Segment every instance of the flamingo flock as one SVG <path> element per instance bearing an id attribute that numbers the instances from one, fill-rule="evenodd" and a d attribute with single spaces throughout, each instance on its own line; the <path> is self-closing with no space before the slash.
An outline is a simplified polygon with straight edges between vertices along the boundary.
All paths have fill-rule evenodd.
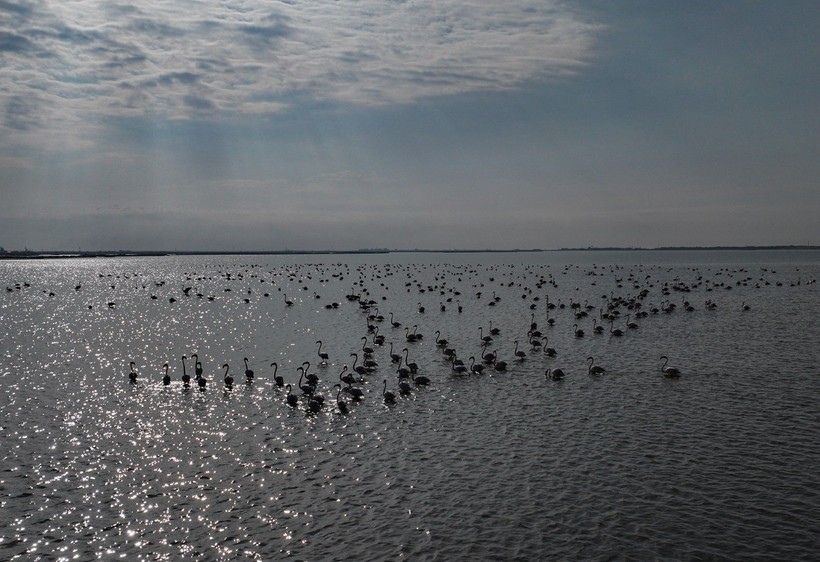
<path id="1" fill-rule="evenodd" d="M 413 350 L 426 346 L 422 330 L 443 315 L 462 315 L 466 307 L 497 310 L 509 301 L 495 291 L 483 291 L 476 268 L 439 266 L 433 283 L 423 281 L 416 275 L 427 266 L 362 266 L 352 271 L 349 265 L 337 264 L 335 273 L 327 266 L 318 266 L 308 275 L 298 267 L 282 271 L 269 270 L 268 277 L 282 277 L 306 290 L 314 275 L 322 281 L 324 293 L 327 281 L 353 277 L 352 290 L 344 295 L 348 307 L 337 301 L 323 307 L 329 310 L 341 309 L 363 315 L 363 334 L 358 337 L 360 345 L 352 350 L 329 349 L 326 338 L 315 339 L 315 356 L 322 375 L 310 371 L 311 362 L 304 360 L 289 377 L 279 373 L 279 363 L 271 362 L 272 373 L 257 375 L 251 367 L 252 360 L 243 356 L 245 385 L 271 380 L 273 389 L 284 394 L 283 400 L 289 407 L 301 407 L 314 414 L 326 409 L 322 386 L 335 394 L 335 411 L 343 415 L 352 412 L 355 405 L 368 397 L 368 382 L 375 377 L 382 382 L 380 398 L 387 406 L 424 388 L 439 385 L 453 378 L 508 374 L 536 369 L 536 360 L 548 381 L 563 381 L 582 372 L 593 378 L 613 373 L 590 354 L 582 366 L 554 365 L 575 346 L 591 338 L 627 339 L 645 331 L 638 322 L 650 323 L 655 316 L 717 312 L 719 297 L 709 294 L 698 307 L 691 293 L 709 293 L 741 287 L 785 286 L 782 281 L 767 281 L 765 268 L 757 279 L 746 270 L 719 270 L 711 280 L 695 267 L 687 283 L 679 277 L 663 281 L 658 267 L 628 271 L 616 266 L 591 268 L 585 273 L 593 280 L 588 287 L 596 287 L 599 277 L 610 277 L 622 294 L 611 291 L 600 296 L 601 303 L 593 306 L 588 299 L 551 300 L 547 291 L 557 289 L 560 276 L 552 272 L 542 273 L 529 266 L 517 276 L 508 273 L 502 287 L 521 291 L 521 315 L 530 319 L 512 334 L 501 317 L 475 327 L 477 336 L 472 344 L 461 341 L 458 349 L 441 326 L 435 326 L 434 348 L 442 358 L 429 363 L 430 352 L 418 355 L 428 358 L 428 364 L 421 366 Z M 369 297 L 378 288 L 364 283 L 405 274 L 404 288 L 419 295 L 414 305 L 380 314 L 379 308 L 388 308 L 389 291 L 379 301 Z M 182 356 L 182 388 L 189 389 L 193 382 L 202 392 L 210 388 L 197 354 L 192 355 L 196 377 L 193 381 L 187 371 L 186 356 Z M 657 370 L 665 379 L 679 379 L 685 375 L 683 369 L 669 365 L 670 358 L 661 349 L 656 357 Z M 227 361 L 222 364 L 221 386 L 229 393 L 236 382 Z M 247 269 L 239 273 L 221 273 L 223 281 L 243 281 L 262 275 Z M 151 378 L 139 374 L 134 361 L 129 362 L 128 381 L 135 386 Z M 336 358 L 349 358 L 335 380 L 325 374 Z M 206 297 L 194 286 L 184 287 L 177 300 Z M 284 294 L 284 308 L 304 306 L 310 301 Z M 163 387 L 173 384 L 168 361 L 159 371 Z M 494 282 L 500 268 L 487 268 L 489 282 Z M 739 311 L 751 314 L 752 308 L 744 299 Z M 317 291 L 312 291 L 312 300 L 321 299 Z M 323 330 L 319 324 L 314 330 L 319 336 Z M 562 329 L 569 337 L 559 337 Z M 260 281 L 277 284 L 274 279 Z"/>
<path id="2" fill-rule="evenodd" d="M 65 290 L 46 286 L 39 289 L 47 303 L 69 297 L 91 310 L 103 308 L 106 314 L 126 313 L 134 298 L 146 298 L 152 307 L 166 307 L 169 317 L 192 301 L 202 301 L 205 306 L 225 300 L 232 307 L 266 303 L 273 316 L 291 314 L 294 309 L 311 307 L 362 318 L 349 320 L 352 326 L 361 326 L 340 339 L 319 316 L 311 331 L 317 335 L 312 356 L 305 353 L 287 373 L 282 367 L 292 363 L 302 350 L 290 351 L 260 374 L 253 370 L 255 359 L 247 356 L 216 362 L 207 377 L 197 353 L 181 355 L 181 372 L 173 372 L 176 360 L 163 357 L 145 361 L 158 367 L 137 367 L 137 358 L 128 361 L 128 383 L 137 386 L 155 381 L 165 387 L 197 388 L 204 392 L 215 387 L 230 392 L 238 384 L 230 363 L 242 362 L 245 386 L 272 386 L 286 404 L 316 413 L 327 409 L 322 393 L 335 393 L 335 411 L 351 413 L 357 403 L 379 393 L 367 385 L 381 382 L 381 401 L 395 405 L 402 397 L 461 378 L 541 373 L 550 381 L 564 381 L 580 374 L 596 377 L 625 373 L 617 367 L 596 342 L 627 340 L 651 333 L 664 316 L 685 319 L 727 311 L 742 314 L 737 320 L 752 322 L 757 312 L 748 290 L 811 285 L 815 280 L 793 272 L 778 276 L 773 269 L 723 268 L 666 268 L 659 266 L 477 266 L 462 264 L 378 264 L 354 266 L 340 263 L 284 266 L 266 270 L 259 264 L 243 264 L 231 271 L 223 269 L 206 273 L 187 272 L 182 280 L 153 279 L 150 273 L 98 273 L 98 280 L 77 279 Z M 686 378 L 687 370 L 672 365 L 663 341 L 658 339 L 656 348 L 640 360 L 665 379 Z M 568 294 L 558 288 L 569 272 L 589 282 L 575 287 L 568 301 L 554 296 Z M 30 282 L 7 285 L 7 297 L 39 290 Z M 720 293 L 747 289 L 744 300 L 722 299 Z M 97 302 L 81 301 L 96 283 L 101 295 Z M 426 330 L 436 334 L 431 346 L 423 336 Z M 326 305 L 319 292 L 338 297 Z M 402 291 L 412 295 L 393 305 Z M 334 349 L 345 339 L 359 342 Z M 334 368 L 341 369 L 337 378 L 327 374 Z M 278 300 L 269 298 L 276 290 L 283 296 Z M 311 372 L 311 359 L 319 372 Z"/>

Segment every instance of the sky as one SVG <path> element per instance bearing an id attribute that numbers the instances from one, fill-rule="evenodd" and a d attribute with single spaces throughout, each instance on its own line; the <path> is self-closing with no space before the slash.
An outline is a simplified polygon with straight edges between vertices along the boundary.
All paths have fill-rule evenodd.
<path id="1" fill-rule="evenodd" d="M 354 0 L 340 1 L 202 0 L 0 0 L 0 248 L 49 250 L 347 250 L 363 248 L 490 249 L 585 247 L 820 244 L 820 40 L 820 2 L 810 1 L 524 0 Z"/>

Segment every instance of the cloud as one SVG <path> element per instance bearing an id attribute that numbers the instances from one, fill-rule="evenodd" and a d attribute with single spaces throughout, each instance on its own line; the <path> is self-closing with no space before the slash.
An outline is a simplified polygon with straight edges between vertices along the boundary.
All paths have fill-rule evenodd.
<path id="1" fill-rule="evenodd" d="M 33 127 L 33 121 L 13 116 L 20 100 L 35 95 L 46 112 L 59 113 L 65 130 L 81 130 L 84 122 L 110 117 L 140 115 L 182 119 L 209 114 L 255 114 L 280 111 L 297 98 L 358 105 L 408 104 L 426 96 L 445 96 L 481 90 L 507 90 L 544 77 L 574 72 L 589 60 L 597 28 L 557 1 L 515 0 L 499 3 L 468 0 L 384 2 L 380 1 L 275 3 L 253 0 L 224 3 L 145 1 L 140 3 L 43 0 L 27 3 L 0 0 L 0 52 L 3 56 L 4 81 L 0 86 L 0 128 Z M 52 127 L 51 121 L 41 120 L 40 127 Z"/>
<path id="2" fill-rule="evenodd" d="M 293 34 L 295 30 L 287 24 L 288 18 L 276 13 L 265 16 L 259 24 L 242 24 L 237 27 L 237 31 L 242 35 L 246 37 L 248 41 L 252 46 L 264 49 L 273 46 L 282 39 Z"/>
<path id="3" fill-rule="evenodd" d="M 185 95 L 183 99 L 186 106 L 192 109 L 202 111 L 211 110 L 215 108 L 215 104 L 205 97 L 198 96 L 194 95 Z"/>
<path id="4" fill-rule="evenodd" d="M 29 96 L 16 95 L 9 98 L 6 104 L 4 121 L 9 128 L 20 131 L 25 131 L 38 125 L 41 121 L 39 115 L 38 107 L 41 101 L 37 95 Z"/>
<path id="5" fill-rule="evenodd" d="M 26 37 L 10 32 L 0 31 L 0 52 L 24 52 L 30 50 L 33 46 L 31 41 Z"/>

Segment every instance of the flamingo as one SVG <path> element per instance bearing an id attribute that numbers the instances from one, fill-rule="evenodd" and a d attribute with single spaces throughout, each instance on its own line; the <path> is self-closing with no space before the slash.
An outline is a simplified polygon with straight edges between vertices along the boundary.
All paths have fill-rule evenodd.
<path id="1" fill-rule="evenodd" d="M 169 374 L 169 365 L 166 361 L 163 366 L 165 370 L 165 373 L 163 379 L 163 384 L 166 386 L 170 385 L 171 379 L 170 375 Z"/>
<path id="2" fill-rule="evenodd" d="M 483 372 L 484 366 L 480 364 L 475 364 L 475 357 L 472 356 L 469 358 L 470 364 L 469 368 L 472 374 L 480 374 Z"/>
<path id="3" fill-rule="evenodd" d="M 485 363 L 489 364 L 493 364 L 495 362 L 497 355 L 496 350 L 491 353 L 485 353 L 487 350 L 487 344 L 482 345 L 482 359 Z"/>
<path id="4" fill-rule="evenodd" d="M 361 365 L 357 365 L 358 357 L 357 353 L 351 353 L 350 356 L 355 358 L 351 369 L 361 375 L 369 374 L 369 372 L 367 368 Z"/>
<path id="5" fill-rule="evenodd" d="M 412 390 L 412 388 L 409 383 L 403 380 L 402 379 L 399 383 L 399 390 L 402 395 L 404 395 L 409 394 Z"/>
<path id="6" fill-rule="evenodd" d="M 379 330 L 378 326 L 377 326 L 374 331 L 373 339 L 373 343 L 380 346 L 383 346 L 385 341 L 385 336 L 379 334 Z"/>
<path id="7" fill-rule="evenodd" d="M 391 404 L 395 403 L 396 395 L 392 392 L 387 390 L 387 379 L 384 379 L 383 393 L 383 398 L 386 403 Z"/>
<path id="8" fill-rule="evenodd" d="M 514 354 L 516 357 L 518 361 L 523 361 L 527 356 L 526 352 L 523 351 L 518 349 L 518 342 L 516 339 L 514 342 L 515 347 L 514 348 Z"/>
<path id="9" fill-rule="evenodd" d="M 545 336 L 543 339 L 544 339 L 544 347 L 543 349 L 545 354 L 550 357 L 555 357 L 557 356 L 557 352 L 554 348 L 550 347 L 547 346 L 548 342 L 548 337 Z"/>
<path id="10" fill-rule="evenodd" d="M 397 369 L 397 375 L 399 379 L 402 379 L 409 378 L 411 374 L 410 369 L 401 366 L 401 361 L 400 359 L 399 364 L 399 365 Z"/>
<path id="11" fill-rule="evenodd" d="M 368 346 L 367 345 L 367 338 L 368 337 L 364 336 L 361 338 L 363 342 L 362 346 L 362 350 L 365 356 L 369 356 L 373 355 L 374 351 L 374 349 Z"/>
<path id="12" fill-rule="evenodd" d="M 129 379 L 132 384 L 137 382 L 137 374 L 135 370 L 135 362 L 131 361 L 129 364 L 130 370 L 129 375 Z"/>
<path id="13" fill-rule="evenodd" d="M 353 384 L 357 382 L 355 378 L 352 374 L 344 374 L 348 371 L 348 366 L 344 364 L 343 370 L 340 372 L 339 377 L 341 381 L 347 384 Z"/>
<path id="14" fill-rule="evenodd" d="M 296 407 L 298 404 L 298 399 L 296 395 L 292 394 L 291 389 L 291 385 L 287 383 L 286 388 L 287 392 L 286 401 L 290 407 Z"/>
<path id="15" fill-rule="evenodd" d="M 560 380 L 564 378 L 565 374 L 562 369 L 558 368 L 554 369 L 547 369 L 544 376 L 548 379 L 556 380 Z"/>
<path id="16" fill-rule="evenodd" d="M 418 370 L 418 365 L 414 362 L 409 362 L 408 357 L 409 352 L 408 348 L 403 348 L 404 356 L 404 361 L 407 367 L 410 371 L 412 373 L 416 373 Z"/>
<path id="17" fill-rule="evenodd" d="M 348 393 L 354 401 L 360 401 L 364 396 L 364 392 L 361 388 L 355 387 L 349 382 L 345 388 L 344 387 L 344 392 Z"/>
<path id="18" fill-rule="evenodd" d="M 393 316 L 393 312 L 391 312 L 389 313 L 390 317 L 391 325 L 393 328 L 397 328 L 401 327 L 401 323 L 397 321 L 394 321 Z"/>
<path id="19" fill-rule="evenodd" d="M 594 364 L 594 358 L 591 356 L 586 359 L 589 363 L 589 367 L 588 370 L 589 374 L 594 375 L 600 375 L 605 373 L 606 369 L 600 366 Z"/>
<path id="20" fill-rule="evenodd" d="M 276 362 L 272 362 L 270 366 L 275 368 L 274 369 L 273 378 L 275 383 L 277 387 L 281 387 L 280 388 L 284 386 L 284 381 L 282 376 L 278 375 L 277 376 L 278 369 L 278 365 Z"/>
<path id="21" fill-rule="evenodd" d="M 319 380 L 318 376 L 313 373 L 309 373 L 310 362 L 306 361 L 301 365 L 304 367 L 305 378 L 308 382 L 308 383 L 314 387 L 318 384 Z"/>
<path id="22" fill-rule="evenodd" d="M 299 380 L 297 385 L 304 394 L 310 395 L 315 391 L 315 387 L 309 384 L 302 385 L 302 380 L 304 376 L 304 366 L 301 366 L 296 369 L 300 372 Z"/>
<path id="23" fill-rule="evenodd" d="M 191 358 L 194 359 L 195 363 L 195 374 L 197 378 L 201 377 L 203 372 L 202 365 L 198 358 L 198 354 L 192 354 Z M 184 358 L 183 360 L 183 365 L 184 363 Z"/>
<path id="24" fill-rule="evenodd" d="M 498 362 L 496 353 L 494 350 L 494 356 L 496 356 L 496 360 L 495 360 L 493 365 L 495 370 L 499 372 L 501 372 L 506 371 L 507 367 L 507 363 L 504 361 L 499 361 Z"/>
<path id="25" fill-rule="evenodd" d="M 233 385 L 234 379 L 229 373 L 229 365 L 225 363 L 222 367 L 225 371 L 223 378 L 226 389 L 231 389 Z"/>
<path id="26" fill-rule="evenodd" d="M 318 413 L 322 409 L 323 405 L 323 400 L 319 400 L 320 396 L 311 395 L 308 400 L 307 409 L 312 413 Z"/>
<path id="27" fill-rule="evenodd" d="M 333 388 L 338 388 L 336 399 L 337 399 L 337 406 L 341 414 L 348 414 L 348 407 L 347 402 L 343 400 L 340 396 L 341 392 L 342 392 L 342 388 L 341 384 L 336 383 Z"/>
<path id="28" fill-rule="evenodd" d="M 248 358 L 246 357 L 244 358 L 245 370 L 245 375 L 248 383 L 252 382 L 252 381 L 254 377 L 254 371 L 248 367 Z"/>
<path id="29" fill-rule="evenodd" d="M 413 334 L 409 333 L 409 328 L 405 326 L 405 337 L 406 341 L 412 343 L 417 341 L 417 336 L 414 332 Z"/>
<path id="30" fill-rule="evenodd" d="M 681 373 L 680 370 L 674 367 L 668 367 L 667 365 L 669 360 L 667 356 L 664 355 L 659 358 L 664 361 L 663 365 L 661 367 L 661 372 L 667 377 L 671 378 L 675 378 L 679 377 Z"/>
<path id="31" fill-rule="evenodd" d="M 317 353 L 320 358 L 322 364 L 326 364 L 328 362 L 329 356 L 326 352 L 322 352 L 322 347 L 323 343 L 322 340 L 318 340 L 317 339 L 316 344 L 318 344 L 318 348 Z"/>
<path id="32" fill-rule="evenodd" d="M 393 351 L 393 344 L 394 343 L 390 342 L 390 349 L 389 354 L 391 358 L 391 362 L 400 364 L 403 357 L 399 354 L 394 354 Z"/>
<path id="33" fill-rule="evenodd" d="M 186 365 L 185 363 L 186 357 L 184 354 L 182 357 L 183 374 L 182 377 L 182 381 L 185 387 L 189 386 L 190 382 L 190 375 L 187 374 L 186 369 Z M 192 357 L 197 357 L 195 353 Z"/>

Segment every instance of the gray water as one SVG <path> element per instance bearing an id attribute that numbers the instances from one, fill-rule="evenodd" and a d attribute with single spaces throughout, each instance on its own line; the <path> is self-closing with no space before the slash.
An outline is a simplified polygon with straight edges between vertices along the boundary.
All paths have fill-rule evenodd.
<path id="1" fill-rule="evenodd" d="M 820 548 L 820 407 L 818 251 L 687 252 L 681 251 L 186 257 L 0 261 L 0 385 L 0 560 L 276 560 L 815 559 Z M 466 363 L 482 355 L 480 335 L 489 335 L 490 323 L 500 330 L 484 353 L 496 350 L 509 369 L 458 376 L 435 341 L 436 330 Z M 362 362 L 363 336 L 379 366 L 362 377 L 363 398 L 342 415 L 336 405 L 336 385 L 344 365 Z M 594 334 L 592 319 L 618 297 L 641 303 L 640 312 L 672 302 L 676 310 L 638 317 L 623 304 L 611 326 L 625 335 Z M 391 341 L 432 383 L 402 397 L 388 348 Z M 326 397 L 323 409 L 313 414 L 298 387 L 299 365 L 320 377 L 316 392 Z M 197 353 L 203 365 L 207 390 L 183 387 L 181 356 Z M 527 342 L 532 321 L 558 352 L 552 359 Z M 293 409 L 273 381 L 272 361 L 300 400 Z M 678 379 L 661 374 L 661 354 L 682 372 Z M 576 320 L 571 302 L 590 305 L 589 316 Z M 607 373 L 590 376 L 587 359 L 590 355 Z M 222 365 L 227 363 L 236 383 L 225 390 Z M 566 371 L 563 381 L 544 378 L 549 367 Z M 381 395 L 384 379 L 397 402 L 387 405 Z M 415 325 L 423 340 L 409 343 L 404 334 Z M 386 344 L 375 345 L 369 325 L 377 327 Z M 245 384 L 245 357 L 256 376 Z M 137 383 L 129 383 L 130 361 L 135 361 Z M 514 340 L 527 357 L 515 362 Z M 330 358 L 321 365 L 315 341 Z M 162 385 L 165 361 L 173 382 Z M 573 323 L 587 333 L 575 338 Z"/>

